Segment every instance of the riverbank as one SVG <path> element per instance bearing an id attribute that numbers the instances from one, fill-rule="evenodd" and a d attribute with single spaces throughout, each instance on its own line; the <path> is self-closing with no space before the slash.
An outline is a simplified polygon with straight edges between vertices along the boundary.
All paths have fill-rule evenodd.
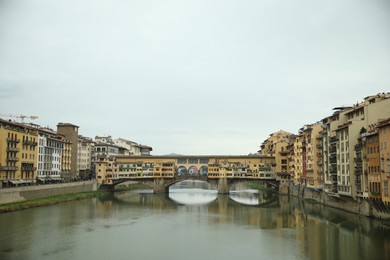
<path id="1" fill-rule="evenodd" d="M 92 197 L 96 197 L 106 193 L 101 191 L 92 191 L 90 192 L 85 192 L 70 194 L 64 194 L 53 196 L 35 199 L 18 202 L 3 204 L 0 205 L 0 213 L 12 212 L 13 211 L 31 208 L 51 205 L 63 202 L 78 200 L 87 198 Z"/>
<path id="2" fill-rule="evenodd" d="M 390 221 L 390 210 L 385 206 L 378 206 L 380 202 L 375 202 L 368 199 L 364 199 L 356 200 L 348 196 L 341 196 L 343 195 L 336 196 L 332 196 L 328 194 L 321 190 L 315 190 L 307 188 L 303 186 L 290 184 L 289 188 L 289 192 L 290 196 L 296 197 L 304 200 L 311 203 L 315 203 L 329 207 L 341 210 L 370 218 L 374 218 L 387 221 Z"/>
<path id="3" fill-rule="evenodd" d="M 90 183 L 81 182 L 79 183 L 55 184 L 40 186 L 25 187 L 4 189 L 5 190 L 0 190 L 0 196 L 3 196 L 0 201 L 17 200 L 7 203 L 0 203 L 0 214 L 14 211 L 36 207 L 46 206 L 69 201 L 79 200 L 92 197 L 97 197 L 102 196 L 108 192 L 105 191 L 97 190 L 95 186 L 95 182 Z M 114 192 L 142 189 L 150 189 L 149 186 L 139 183 L 130 183 L 132 184 L 122 185 L 117 187 Z M 28 196 L 21 197 L 19 193 L 28 194 Z M 86 191 L 80 191 L 78 190 L 88 190 Z"/>
<path id="4" fill-rule="evenodd" d="M 38 199 L 47 197 L 51 197 L 59 195 L 81 193 L 86 192 L 97 191 L 97 182 L 94 180 L 88 180 L 90 181 L 85 181 L 65 183 L 54 184 L 40 185 L 28 186 L 9 188 L 0 188 L 0 205 L 5 204 L 21 202 L 25 201 Z"/>

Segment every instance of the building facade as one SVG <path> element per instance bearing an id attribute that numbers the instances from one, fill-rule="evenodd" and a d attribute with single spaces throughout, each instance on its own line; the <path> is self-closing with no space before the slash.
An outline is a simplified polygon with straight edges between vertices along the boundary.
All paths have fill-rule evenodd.
<path id="1" fill-rule="evenodd" d="M 1 119 L 0 120 L 0 187 L 5 187 L 34 184 L 35 182 L 37 171 L 36 172 L 38 156 L 38 130 L 27 125 Z"/>
<path id="2" fill-rule="evenodd" d="M 94 175 L 93 170 L 92 160 L 93 142 L 91 138 L 84 137 L 79 135 L 77 145 L 77 176 L 82 179 L 89 179 Z"/>
<path id="3" fill-rule="evenodd" d="M 360 173 L 360 168 L 356 166 L 355 160 L 356 156 L 356 149 L 362 142 L 360 139 L 362 134 L 373 125 L 375 125 L 379 120 L 390 117 L 390 94 L 378 94 L 378 95 L 366 97 L 364 101 L 350 107 L 345 107 L 335 108 L 336 112 L 332 115 L 322 120 L 324 129 L 323 146 L 324 190 L 332 195 L 340 196 L 346 196 L 354 198 L 365 195 L 365 188 L 361 186 L 364 179 Z"/>
<path id="4" fill-rule="evenodd" d="M 39 134 L 38 141 L 38 158 L 37 177 L 41 182 L 54 181 L 63 181 L 62 170 L 62 164 L 64 145 L 65 141 L 63 137 L 59 135 L 51 129 L 43 129 L 38 129 Z"/>
<path id="5" fill-rule="evenodd" d="M 379 140 L 380 158 L 380 169 L 381 191 L 381 199 L 386 205 L 390 206 L 389 182 L 390 180 L 390 118 L 378 123 Z"/>
<path id="6" fill-rule="evenodd" d="M 323 128 L 321 123 L 314 123 L 316 124 L 306 125 L 300 130 L 301 134 L 302 142 L 302 172 L 301 179 L 305 186 L 312 189 L 322 190 L 323 186 L 323 135 Z"/>
<path id="7" fill-rule="evenodd" d="M 70 149 L 71 154 L 70 157 L 70 162 L 69 179 L 76 179 L 78 176 L 78 136 L 79 136 L 78 132 L 79 126 L 73 125 L 75 124 L 65 123 L 58 123 L 57 126 L 57 132 L 65 137 L 66 140 L 68 140 L 71 148 Z"/>

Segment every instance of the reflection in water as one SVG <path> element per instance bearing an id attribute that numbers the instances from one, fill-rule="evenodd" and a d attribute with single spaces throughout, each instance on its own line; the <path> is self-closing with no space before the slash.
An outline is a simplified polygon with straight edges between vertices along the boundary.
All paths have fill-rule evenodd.
<path id="1" fill-rule="evenodd" d="M 378 221 L 290 198 L 286 196 L 276 196 L 272 193 L 248 191 L 234 192 L 230 195 L 217 195 L 215 191 L 210 191 L 197 189 L 190 191 L 171 189 L 169 195 L 158 195 L 150 193 L 120 192 L 100 197 L 13 212 L 0 215 L 0 259 L 168 259 L 172 260 L 189 259 L 263 259 L 390 259 L 390 229 Z"/>
<path id="2" fill-rule="evenodd" d="M 171 189 L 169 193 L 169 198 L 176 202 L 176 203 L 189 205 L 202 204 L 207 204 L 217 199 L 217 191 L 215 190 L 193 189 Z"/>
<path id="3" fill-rule="evenodd" d="M 244 190 L 242 191 L 230 191 L 229 196 L 229 198 L 241 204 L 248 205 L 258 205 L 260 204 L 259 199 L 260 199 L 258 190 Z"/>

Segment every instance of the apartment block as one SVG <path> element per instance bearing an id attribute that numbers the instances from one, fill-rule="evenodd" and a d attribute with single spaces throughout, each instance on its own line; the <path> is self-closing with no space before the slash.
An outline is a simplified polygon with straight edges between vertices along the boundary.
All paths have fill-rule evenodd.
<path id="1" fill-rule="evenodd" d="M 380 121 L 377 126 L 379 134 L 379 138 L 380 168 L 381 192 L 381 200 L 390 207 L 389 183 L 390 179 L 390 118 L 387 119 Z"/>
<path id="2" fill-rule="evenodd" d="M 141 148 L 139 144 L 133 141 L 127 140 L 122 138 L 118 138 L 114 140 L 113 139 L 113 143 L 118 146 L 121 147 L 125 148 L 127 152 L 128 153 L 124 155 L 129 155 L 140 156 L 141 154 Z"/>
<path id="3" fill-rule="evenodd" d="M 296 135 L 292 136 L 291 142 L 290 145 L 291 147 L 289 159 L 291 163 L 290 167 L 291 179 L 292 179 L 294 184 L 296 184 L 303 183 L 305 179 L 303 173 L 303 156 L 305 147 L 303 147 L 304 140 L 304 136 L 302 134 L 300 135 Z"/>
<path id="4" fill-rule="evenodd" d="M 70 176 L 71 168 L 71 164 L 72 158 L 71 160 L 72 152 L 72 145 L 70 141 L 65 139 L 64 135 L 63 137 L 63 142 L 64 140 L 63 147 L 61 163 L 61 176 L 65 182 L 69 181 L 71 177 Z"/>
<path id="5" fill-rule="evenodd" d="M 276 166 L 276 173 L 288 173 L 288 156 L 289 152 L 288 147 L 290 137 L 294 134 L 281 130 L 271 134 L 261 145 L 261 150 L 259 151 L 260 155 L 265 156 L 275 157 L 274 165 Z"/>
<path id="6" fill-rule="evenodd" d="M 63 153 L 66 141 L 63 136 L 59 135 L 54 131 L 50 129 L 44 128 L 38 128 L 38 159 L 37 176 L 38 180 L 44 183 L 49 182 L 63 181 L 64 176 L 62 171 L 62 167 L 63 163 L 62 161 L 64 157 Z"/>
<path id="7" fill-rule="evenodd" d="M 35 183 L 38 154 L 38 133 L 37 129 L 20 123 L 0 119 L 0 187 L 6 187 L 24 185 Z"/>
<path id="8" fill-rule="evenodd" d="M 354 162 L 356 155 L 356 147 L 359 147 L 361 133 L 365 131 L 382 119 L 390 118 L 390 94 L 378 94 L 378 95 L 366 97 L 364 101 L 349 107 L 343 107 L 335 108 L 336 112 L 332 115 L 322 120 L 325 133 L 323 139 L 324 146 L 323 151 L 324 156 L 323 160 L 324 166 L 324 190 L 330 194 L 339 196 L 341 195 L 355 198 L 363 195 L 362 191 L 365 187 L 361 187 L 362 183 L 361 172 L 359 168 L 355 170 L 356 164 Z"/>
<path id="9" fill-rule="evenodd" d="M 92 159 L 93 143 L 94 143 L 92 139 L 80 135 L 78 138 L 77 147 L 77 176 L 82 179 L 89 179 L 94 175 L 93 170 Z"/>
<path id="10" fill-rule="evenodd" d="M 381 196 L 381 191 L 380 160 L 379 132 L 376 129 L 369 132 L 365 135 L 366 155 L 366 167 L 368 175 L 368 186 L 369 198 L 373 200 L 380 200 Z"/>
<path id="11" fill-rule="evenodd" d="M 300 133 L 302 138 L 302 174 L 301 179 L 306 187 L 313 189 L 322 189 L 323 185 L 323 170 L 322 166 L 323 164 L 323 135 L 323 128 L 321 123 L 314 123 L 316 124 L 307 125 L 300 129 Z"/>

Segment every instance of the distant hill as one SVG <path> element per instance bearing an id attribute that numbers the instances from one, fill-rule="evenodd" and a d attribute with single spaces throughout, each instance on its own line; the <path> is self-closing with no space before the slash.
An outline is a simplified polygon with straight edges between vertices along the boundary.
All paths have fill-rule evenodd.
<path id="1" fill-rule="evenodd" d="M 163 155 L 164 156 L 183 156 L 185 155 L 174 153 L 171 153 Z"/>

